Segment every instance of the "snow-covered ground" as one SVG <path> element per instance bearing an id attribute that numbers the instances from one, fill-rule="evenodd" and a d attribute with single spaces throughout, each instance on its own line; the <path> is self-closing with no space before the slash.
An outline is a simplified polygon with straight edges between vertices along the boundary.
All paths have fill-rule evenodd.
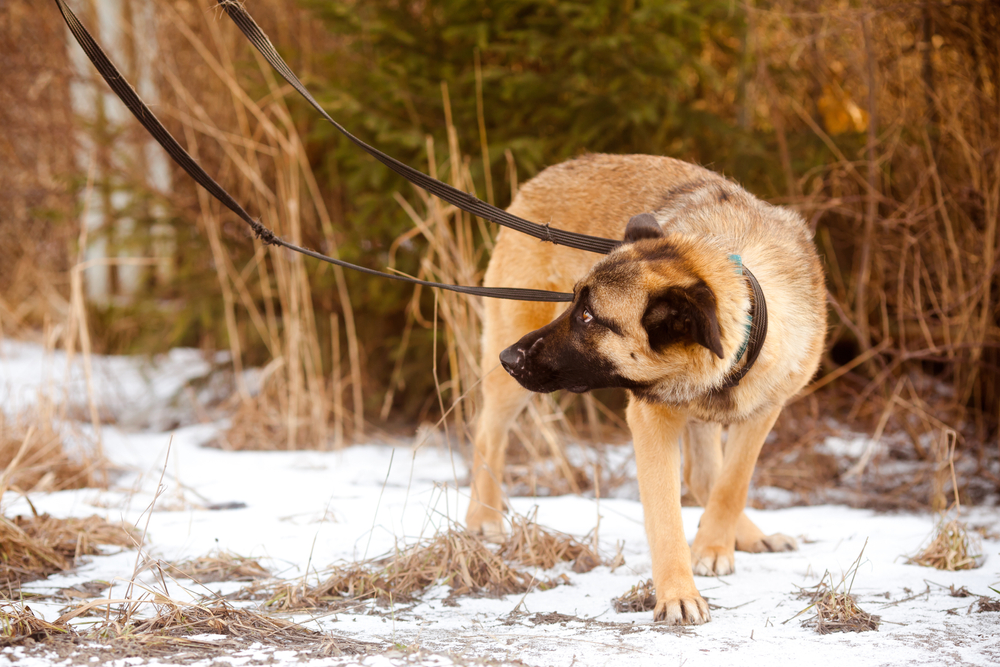
<path id="1" fill-rule="evenodd" d="M 949 587 L 995 597 L 1000 586 L 1000 517 L 996 508 L 968 508 L 962 516 L 969 525 L 985 527 L 980 569 L 946 573 L 904 563 L 931 535 L 936 520 L 932 515 L 882 514 L 832 505 L 747 512 L 763 529 L 798 536 L 800 551 L 776 554 L 737 554 L 737 573 L 723 578 L 695 578 L 701 591 L 713 606 L 711 624 L 678 630 L 653 625 L 651 612 L 617 614 L 610 600 L 651 575 L 640 504 L 633 499 L 562 497 L 509 499 L 512 510 L 525 515 L 537 506 L 539 524 L 581 537 L 598 527 L 602 553 L 611 556 L 622 543 L 626 565 L 577 574 L 567 564 L 537 575 L 541 579 L 564 573 L 570 584 L 499 599 L 460 597 L 457 606 L 445 605 L 446 587 L 432 588 L 417 605 L 291 618 L 307 627 L 393 648 L 375 656 L 311 658 L 310 665 L 416 665 L 478 664 L 485 661 L 544 666 L 769 664 L 774 665 L 1000 665 L 1000 612 L 975 612 L 975 597 L 952 598 Z M 149 523 L 145 549 L 150 557 L 174 562 L 224 550 L 255 558 L 281 578 L 318 577 L 327 565 L 373 556 L 430 535 L 465 516 L 467 468 L 459 455 L 439 446 L 358 445 L 338 452 L 227 452 L 204 447 L 226 424 L 210 423 L 162 431 L 102 428 L 106 457 L 125 470 L 109 491 L 85 490 L 31 495 L 33 507 L 57 517 L 100 515 L 112 522 Z M 173 404 L 185 378 L 209 369 L 193 352 L 179 351 L 155 364 L 129 359 L 95 359 L 100 395 L 122 419 L 136 409 L 147 416 Z M 31 404 L 36 389 L 69 387 L 77 401 L 84 396 L 79 374 L 65 382 L 65 359 L 29 344 L 1 341 L 0 346 L 0 401 L 9 414 Z M 860 607 L 883 620 L 877 632 L 820 635 L 801 624 L 808 602 L 798 597 L 801 589 L 816 585 L 827 571 L 837 584 L 861 554 L 852 590 Z M 74 572 L 23 585 L 26 592 L 49 592 L 97 579 L 116 582 L 103 597 L 123 597 L 137 561 L 135 550 L 112 550 L 89 559 Z M 45 654 L 44 647 L 0 649 L 0 664 L 34 666 L 63 664 L 64 658 Z M 232 592 L 245 584 L 219 583 L 202 588 L 180 579 L 167 582 L 169 596 L 179 601 Z M 252 650 L 219 659 L 234 665 L 300 662 L 295 651 L 256 653 Z M 52 621 L 65 610 L 65 602 L 31 602 L 33 612 Z M 30 513 L 26 499 L 9 494 L 2 499 L 5 516 Z M 684 508 L 687 537 L 693 540 L 701 509 Z M 146 514 L 162 477 L 164 487 L 150 516 Z M 122 667 L 143 662 L 129 657 L 115 661 Z M 206 509 L 229 503 L 243 504 L 239 509 Z"/>

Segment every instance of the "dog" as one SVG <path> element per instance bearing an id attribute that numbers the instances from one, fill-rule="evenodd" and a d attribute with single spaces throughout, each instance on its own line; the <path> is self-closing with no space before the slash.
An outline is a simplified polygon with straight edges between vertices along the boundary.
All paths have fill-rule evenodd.
<path id="1" fill-rule="evenodd" d="M 542 242 L 506 229 L 500 232 L 484 281 L 486 285 L 573 291 L 574 301 L 560 314 L 562 304 L 487 300 L 482 344 L 483 406 L 476 428 L 467 529 L 494 540 L 504 536 L 501 481 L 510 425 L 534 392 L 573 391 L 620 387 L 630 393 L 626 416 L 632 435 L 656 595 L 655 620 L 681 626 L 709 622 L 709 609 L 692 575 L 717 576 L 734 572 L 734 550 L 753 552 L 796 550 L 796 540 L 780 533 L 767 535 L 743 513 L 757 455 L 782 408 L 816 373 L 826 334 L 826 292 L 823 272 L 808 226 L 798 213 L 762 202 L 736 184 L 705 168 L 666 157 L 590 154 L 548 168 L 523 185 L 508 210 L 521 217 L 579 233 L 624 240 L 606 257 Z M 693 545 L 685 541 L 681 515 L 681 448 L 684 482 L 704 510 Z M 747 343 L 753 312 L 766 320 L 766 335 L 754 361 L 748 362 Z M 757 280 L 764 297 L 758 305 L 743 264 Z M 721 442 L 722 426 L 729 427 L 725 448 Z"/>

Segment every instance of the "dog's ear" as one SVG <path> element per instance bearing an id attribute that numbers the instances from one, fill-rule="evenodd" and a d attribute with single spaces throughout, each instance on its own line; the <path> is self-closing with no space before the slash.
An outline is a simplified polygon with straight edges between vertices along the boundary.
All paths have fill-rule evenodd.
<path id="1" fill-rule="evenodd" d="M 722 360 L 723 356 L 720 333 L 716 311 L 716 300 L 713 292 L 706 284 L 700 283 L 689 288 L 674 287 L 651 297 L 642 319 L 643 326 L 647 332 L 651 348 L 659 352 L 675 342 L 692 342 L 703 346 Z"/>
<path id="2" fill-rule="evenodd" d="M 624 239 L 624 243 L 631 243 L 643 239 L 654 239 L 664 237 L 664 232 L 652 214 L 648 213 L 641 213 L 630 218 L 625 230 Z"/>

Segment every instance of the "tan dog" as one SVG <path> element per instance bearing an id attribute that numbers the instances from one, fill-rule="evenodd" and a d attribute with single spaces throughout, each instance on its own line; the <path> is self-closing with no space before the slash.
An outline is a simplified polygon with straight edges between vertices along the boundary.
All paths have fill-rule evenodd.
<path id="1" fill-rule="evenodd" d="M 484 405 L 477 428 L 468 528 L 495 539 L 503 534 L 501 480 L 510 424 L 527 402 L 530 392 L 624 387 L 631 393 L 626 416 L 632 433 L 657 599 L 654 619 L 676 624 L 699 624 L 711 620 L 707 605 L 697 589 L 692 575 L 725 575 L 734 571 L 734 549 L 753 552 L 797 549 L 794 539 L 780 534 L 766 536 L 743 512 L 752 472 L 762 444 L 786 401 L 808 382 L 818 366 L 826 330 L 824 278 L 808 228 L 798 214 L 759 201 L 737 185 L 706 169 L 664 157 L 590 155 L 548 168 L 524 186 L 508 210 L 525 218 L 575 232 L 626 240 L 622 246 L 605 257 L 542 242 L 506 229 L 501 231 L 484 284 L 575 292 L 574 302 L 561 314 L 562 304 L 487 300 L 483 343 Z M 724 387 L 733 370 L 745 364 L 751 291 L 731 255 L 739 255 L 761 285 L 767 308 L 767 335 L 755 364 L 736 386 Z M 705 511 L 692 547 L 688 547 L 681 523 L 680 441 L 684 449 L 684 480 Z M 730 426 L 724 453 L 720 440 L 722 424 Z M 508 373 L 492 372 L 499 357 Z"/>

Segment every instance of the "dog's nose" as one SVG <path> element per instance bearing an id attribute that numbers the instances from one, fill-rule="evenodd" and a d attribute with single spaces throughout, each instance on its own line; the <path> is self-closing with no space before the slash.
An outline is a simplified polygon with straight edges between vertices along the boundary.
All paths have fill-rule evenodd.
<path id="1" fill-rule="evenodd" d="M 509 374 L 517 370 L 523 365 L 524 359 L 524 350 L 518 349 L 516 345 L 512 345 L 501 352 L 499 356 L 501 364 Z"/>

